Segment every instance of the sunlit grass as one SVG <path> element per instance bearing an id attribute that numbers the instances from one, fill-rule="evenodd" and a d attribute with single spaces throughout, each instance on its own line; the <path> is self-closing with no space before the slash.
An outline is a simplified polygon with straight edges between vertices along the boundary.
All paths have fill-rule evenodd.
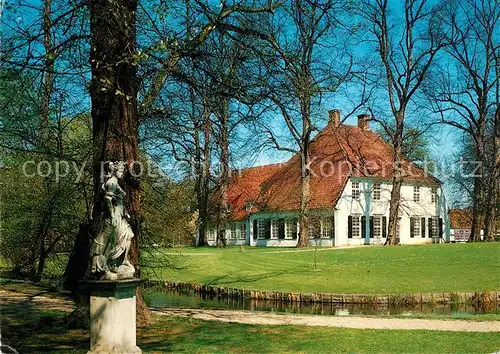
<path id="1" fill-rule="evenodd" d="M 238 247 L 216 248 L 189 248 L 168 250 L 144 255 L 142 263 L 154 267 L 143 267 L 143 276 L 147 278 L 169 280 L 258 290 L 304 292 L 358 293 L 379 294 L 392 293 L 474 291 L 500 290 L 500 243 L 475 243 L 473 244 L 456 244 L 386 247 L 365 247 L 346 249 L 319 249 L 316 254 L 314 248 L 305 250 L 246 247 L 243 251 Z M 161 259 L 166 260 L 178 269 L 161 265 Z M 317 269 L 313 269 L 315 252 L 317 257 Z"/>
<path id="2" fill-rule="evenodd" d="M 285 325 L 279 326 L 224 323 L 155 315 L 150 326 L 138 328 L 137 335 L 137 343 L 144 353 L 184 352 L 189 353 L 268 353 L 289 352 L 312 353 L 449 353 L 492 353 L 500 348 L 500 336 L 496 333 L 479 333 L 402 330 L 373 330 L 296 326 Z M 2 343 L 10 346 L 22 353 L 85 353 L 89 350 L 90 341 L 88 329 L 68 329 L 65 320 L 66 313 L 59 311 L 39 311 L 29 302 L 24 304 L 9 306 L 2 311 Z"/>

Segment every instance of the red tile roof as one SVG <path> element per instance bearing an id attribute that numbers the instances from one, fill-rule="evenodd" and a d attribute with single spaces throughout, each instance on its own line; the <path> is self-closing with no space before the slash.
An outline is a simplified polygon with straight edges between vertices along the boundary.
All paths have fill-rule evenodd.
<path id="1" fill-rule="evenodd" d="M 450 218 L 450 229 L 472 229 L 472 219 L 473 217 L 472 213 L 472 209 L 451 209 L 447 212 Z M 500 229 L 500 219 L 495 220 L 497 230 Z M 482 220 L 480 220 L 481 227 L 484 227 L 484 224 Z"/>
<path id="2" fill-rule="evenodd" d="M 310 209 L 333 208 L 340 197 L 349 177 L 369 177 L 384 180 L 391 180 L 394 172 L 392 147 L 378 135 L 370 131 L 366 131 L 354 126 L 342 125 L 338 127 L 329 124 L 325 129 L 318 134 L 312 141 L 310 147 L 311 164 Z M 301 164 L 300 155 L 296 154 L 287 163 L 256 167 L 241 170 L 240 175 L 233 179 L 228 192 L 228 198 L 233 207 L 233 220 L 244 220 L 248 214 L 245 210 L 245 202 L 249 200 L 257 202 L 250 214 L 259 210 L 296 210 L 300 209 L 301 189 L 300 177 L 301 173 Z M 402 162 L 404 180 L 423 184 L 440 185 L 438 180 L 408 160 Z"/>
<path id="3" fill-rule="evenodd" d="M 447 212 L 450 218 L 450 229 L 471 229 L 472 225 L 472 209 L 451 209 Z"/>
<path id="4" fill-rule="evenodd" d="M 258 211 L 255 207 L 252 207 L 249 212 L 246 209 L 246 202 L 248 201 L 255 202 L 260 192 L 261 184 L 266 180 L 274 173 L 279 170 L 282 164 L 270 164 L 272 165 L 267 165 L 248 168 L 237 171 L 233 171 L 232 175 L 232 179 L 227 192 L 227 196 L 232 208 L 232 220 L 245 220 L 249 213 Z"/>

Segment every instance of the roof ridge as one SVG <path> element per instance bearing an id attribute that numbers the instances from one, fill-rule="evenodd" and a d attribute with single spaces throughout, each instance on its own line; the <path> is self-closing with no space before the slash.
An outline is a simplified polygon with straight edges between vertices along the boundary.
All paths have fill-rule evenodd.
<path id="1" fill-rule="evenodd" d="M 278 166 L 284 164 L 284 162 L 277 162 L 279 163 L 275 163 L 260 165 L 247 167 L 241 168 L 236 168 L 235 170 L 241 171 L 255 169 L 269 167 L 274 166 Z"/>

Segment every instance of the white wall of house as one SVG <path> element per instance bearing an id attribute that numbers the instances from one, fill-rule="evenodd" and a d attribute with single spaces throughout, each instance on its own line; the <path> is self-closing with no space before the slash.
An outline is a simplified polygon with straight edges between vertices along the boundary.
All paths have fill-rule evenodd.
<path id="1" fill-rule="evenodd" d="M 353 178 L 348 180 L 347 184 L 335 208 L 335 246 L 371 244 L 385 243 L 384 237 L 362 238 L 361 231 L 348 239 L 348 225 L 349 215 L 356 217 L 365 216 L 367 221 L 371 216 L 385 218 L 388 227 L 390 199 L 391 190 L 392 186 L 390 182 L 378 181 L 366 178 Z M 431 243 L 433 239 L 429 237 L 428 226 L 429 218 L 434 218 L 438 228 L 439 218 L 443 218 L 443 233 L 449 238 L 447 223 L 447 208 L 442 191 L 439 187 L 420 184 L 404 183 L 401 190 L 400 225 L 400 244 L 414 244 Z M 413 238 L 410 234 L 411 217 L 418 218 L 425 218 L 425 226 L 424 237 L 415 234 Z M 380 194 L 379 198 L 374 198 L 375 183 L 380 185 Z M 366 221 L 366 235 L 370 235 L 369 222 Z M 359 196 L 355 197 L 357 193 L 356 183 L 359 188 Z M 418 202 L 414 197 L 414 191 L 418 196 Z M 435 193 L 435 199 L 432 195 L 433 188 Z M 418 186 L 418 190 L 413 189 Z"/>
<path id="2" fill-rule="evenodd" d="M 225 234 L 226 245 L 244 245 L 248 244 L 249 237 L 249 233 L 248 220 L 231 222 L 226 225 Z M 214 226 L 210 225 L 208 228 L 206 236 L 208 245 L 211 246 L 216 246 L 216 230 Z"/>
<path id="3" fill-rule="evenodd" d="M 273 213 L 259 213 L 253 214 L 250 218 L 251 231 L 250 238 L 250 245 L 253 246 L 290 247 L 294 247 L 297 245 L 300 226 L 298 219 L 298 212 L 277 212 Z M 327 223 L 333 219 L 333 210 L 312 210 L 311 215 L 321 219 L 320 228 L 317 237 L 308 239 L 311 246 L 319 246 L 323 247 L 334 246 L 334 234 L 333 229 L 328 236 L 326 230 L 328 227 Z M 260 236 L 258 230 L 260 220 L 271 220 L 271 229 L 270 238 L 266 239 Z M 284 230 L 285 228 L 284 238 L 280 239 L 273 227 L 274 222 L 281 219 L 284 220 Z M 257 230 L 254 230 L 254 220 L 257 220 Z"/>
<path id="4" fill-rule="evenodd" d="M 298 235 L 299 228 L 298 221 L 295 225 L 292 220 L 299 218 L 296 212 L 259 212 L 251 215 L 249 219 L 250 233 L 249 245 L 252 246 L 289 247 L 295 247 L 297 244 L 297 238 L 294 239 L 293 231 Z M 279 239 L 271 226 L 271 239 L 264 239 L 259 236 L 258 229 L 254 229 L 255 221 L 256 219 L 258 224 L 259 220 L 278 220 L 283 218 L 285 221 L 285 236 L 283 239 Z"/>
<path id="5" fill-rule="evenodd" d="M 351 178 L 347 182 L 343 192 L 336 205 L 332 210 L 312 210 L 310 214 L 325 218 L 333 218 L 334 222 L 333 237 L 326 237 L 310 238 L 308 243 L 312 246 L 350 246 L 368 244 L 381 244 L 385 243 L 383 228 L 388 226 L 391 187 L 391 183 L 387 181 L 379 181 L 367 178 Z M 429 234 L 429 218 L 434 224 L 434 241 L 439 240 L 441 236 L 450 242 L 450 230 L 446 202 L 441 188 L 437 186 L 411 183 L 404 183 L 401 190 L 401 197 L 399 235 L 401 244 L 417 244 L 432 243 L 433 239 Z M 295 229 L 297 236 L 300 228 L 298 221 L 294 227 L 288 223 L 298 219 L 298 212 L 260 212 L 252 215 L 245 221 L 228 223 L 225 231 L 226 245 L 240 245 L 282 247 L 295 247 L 298 241 L 295 235 L 291 235 L 291 230 Z M 269 239 L 259 236 L 259 220 L 271 220 L 271 230 Z M 285 220 L 285 237 L 280 239 L 272 225 L 279 219 Z M 207 240 L 209 245 L 216 245 L 215 229 L 208 227 Z M 353 237 L 349 239 L 349 216 L 357 218 L 358 222 L 354 221 L 358 226 L 353 228 Z M 374 235 L 370 238 L 370 217 L 374 217 Z M 361 216 L 365 216 L 365 238 L 362 237 Z M 443 233 L 439 233 L 439 221 L 442 217 Z M 241 237 L 241 225 L 245 225 L 245 238 Z M 411 234 L 411 229 L 412 217 L 415 228 L 413 238 Z M 425 230 L 422 231 L 422 218 L 425 218 Z M 254 229 L 254 220 L 257 220 L 257 229 Z M 232 234 L 231 229 L 234 224 L 235 230 Z"/>

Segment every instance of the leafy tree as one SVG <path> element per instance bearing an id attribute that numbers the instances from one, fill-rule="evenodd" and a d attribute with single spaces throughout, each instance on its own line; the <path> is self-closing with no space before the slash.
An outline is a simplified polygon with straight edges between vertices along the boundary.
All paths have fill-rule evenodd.
<path id="1" fill-rule="evenodd" d="M 3 163 L 0 173 L 2 181 L 2 208 L 5 212 L 2 227 L 2 242 L 0 248 L 2 255 L 11 265 L 17 275 L 27 276 L 36 281 L 41 281 L 48 259 L 56 257 L 57 252 L 66 252 L 74 231 L 80 222 L 85 222 L 89 200 L 85 197 L 89 194 L 89 175 L 85 167 L 85 161 L 89 155 L 90 129 L 88 116 L 84 115 L 68 118 L 57 118 L 56 122 L 46 127 L 47 139 L 58 142 L 52 147 L 40 144 L 38 130 L 31 128 L 39 125 L 39 107 L 33 97 L 35 92 L 26 85 L 26 76 L 12 71 L 2 72 L 0 103 L 1 133 L 3 143 L 1 155 Z M 17 95 L 15 100 L 10 95 Z"/>

